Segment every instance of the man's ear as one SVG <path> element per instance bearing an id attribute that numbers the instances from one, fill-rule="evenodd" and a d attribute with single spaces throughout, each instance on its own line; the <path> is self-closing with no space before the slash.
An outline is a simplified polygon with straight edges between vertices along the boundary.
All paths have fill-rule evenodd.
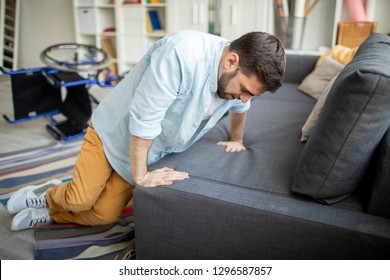
<path id="1" fill-rule="evenodd" d="M 238 68 L 239 61 L 239 57 L 237 53 L 233 52 L 229 54 L 228 55 L 225 61 L 225 68 L 230 70 L 234 70 Z"/>

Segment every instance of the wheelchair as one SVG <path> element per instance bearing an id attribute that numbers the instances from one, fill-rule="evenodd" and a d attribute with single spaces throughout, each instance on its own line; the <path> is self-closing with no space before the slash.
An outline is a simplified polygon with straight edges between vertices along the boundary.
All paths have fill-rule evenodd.
<path id="1" fill-rule="evenodd" d="M 73 43 L 66 43 L 49 46 L 40 53 L 40 59 L 47 66 L 13 71 L 8 71 L 0 66 L 0 72 L 10 76 L 14 114 L 13 120 L 4 114 L 3 117 L 8 124 L 15 124 L 34 120 L 38 118 L 47 117 L 50 121 L 45 127 L 56 140 L 68 141 L 84 137 L 92 112 L 92 106 L 99 103 L 89 92 L 90 86 L 97 85 L 104 88 L 112 88 L 124 76 L 114 76 L 108 66 L 110 62 L 107 54 L 104 50 L 91 46 Z M 63 89 L 66 88 L 66 96 L 63 98 Z M 57 120 L 59 114 L 63 114 L 61 120 Z"/>

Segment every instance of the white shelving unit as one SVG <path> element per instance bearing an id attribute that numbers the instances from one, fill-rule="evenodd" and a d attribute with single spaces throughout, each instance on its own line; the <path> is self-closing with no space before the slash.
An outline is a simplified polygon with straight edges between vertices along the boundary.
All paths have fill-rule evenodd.
<path id="1" fill-rule="evenodd" d="M 166 35 L 166 14 L 167 0 L 158 0 L 160 1 L 146 0 L 134 1 L 128 0 L 73 0 L 76 34 L 76 41 L 83 44 L 94 45 L 107 51 L 109 55 L 114 69 L 120 74 L 130 69 L 135 64 L 136 64 L 149 47 L 158 39 Z M 148 31 L 147 18 L 148 11 L 156 11 L 161 25 L 161 30 Z"/>
<path id="2" fill-rule="evenodd" d="M 209 32 L 232 40 L 247 32 L 256 31 L 275 32 L 274 26 L 275 22 L 274 0 L 120 0 L 73 0 L 76 35 L 76 42 L 93 45 L 107 49 L 107 45 L 111 46 L 109 52 L 113 64 L 120 74 L 132 68 L 155 41 L 169 33 L 185 29 L 193 29 L 205 32 Z M 338 22 L 345 19 L 344 0 L 321 0 L 306 18 L 302 42 L 300 49 L 288 50 L 292 52 L 319 53 L 336 44 Z M 369 19 L 378 21 L 378 32 L 390 33 L 390 18 L 383 11 L 390 11 L 390 0 L 366 0 Z M 161 26 L 161 30 L 149 31 L 146 16 L 150 10 L 157 12 Z"/>
<path id="3" fill-rule="evenodd" d="M 118 39 L 118 54 L 119 68 L 125 71 L 130 69 L 134 66 L 153 43 L 167 34 L 168 30 L 167 23 L 167 8 L 168 0 L 161 0 L 156 3 L 151 3 L 154 1 L 141 0 L 139 4 L 125 4 L 121 1 L 117 1 Z M 149 20 L 149 12 L 156 12 L 161 28 L 157 30 L 149 30 L 147 21 Z"/>
<path id="4" fill-rule="evenodd" d="M 117 43 L 116 20 L 116 6 L 114 1 L 108 0 L 73 0 L 75 26 L 76 42 L 88 45 L 93 45 L 106 50 L 112 63 L 111 68 L 116 75 L 119 71 L 117 65 Z"/>
<path id="5" fill-rule="evenodd" d="M 19 14 L 19 5 L 18 0 L 1 0 L 0 3 L 0 66 L 8 70 L 16 70 L 17 66 L 18 50 L 18 38 L 19 20 L 18 22 Z"/>

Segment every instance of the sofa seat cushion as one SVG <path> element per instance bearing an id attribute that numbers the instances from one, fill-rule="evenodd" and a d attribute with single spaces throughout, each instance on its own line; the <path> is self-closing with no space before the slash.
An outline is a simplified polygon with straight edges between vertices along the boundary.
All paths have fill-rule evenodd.
<path id="1" fill-rule="evenodd" d="M 253 98 L 250 110 L 248 111 L 247 124 L 245 129 L 244 140 L 247 150 L 239 153 L 226 153 L 223 147 L 216 145 L 217 141 L 229 139 L 229 118 L 224 118 L 209 132 L 185 152 L 167 156 L 152 166 L 152 169 L 161 168 L 166 166 L 181 171 L 189 172 L 190 178 L 201 178 L 206 181 L 232 185 L 244 188 L 272 193 L 284 196 L 291 196 L 290 186 L 291 186 L 297 162 L 304 146 L 300 141 L 300 130 L 315 104 L 315 100 L 298 91 L 296 83 L 284 83 L 281 89 L 274 94 L 267 93 L 257 98 Z M 355 197 L 340 204 L 339 206 L 358 211 L 362 211 L 361 202 Z"/>
<path id="2" fill-rule="evenodd" d="M 390 86 L 390 36 L 375 33 L 368 38 L 359 48 L 354 58 L 343 70 L 339 75 L 333 85 L 317 122 L 299 160 L 296 171 L 292 188 L 294 192 L 307 195 L 319 201 L 326 203 L 332 203 L 342 200 L 356 189 L 364 175 L 376 148 L 390 125 L 390 96 L 388 90 Z"/>
<path id="3" fill-rule="evenodd" d="M 219 182 L 224 182 L 249 188 L 273 190 L 280 192 L 289 193 L 289 188 L 291 184 L 297 160 L 304 146 L 300 141 L 300 130 L 307 117 L 315 104 L 315 100 L 299 92 L 296 84 L 285 84 L 282 90 L 274 94 L 267 93 L 260 97 L 254 98 L 247 116 L 247 123 L 244 136 L 244 144 L 248 150 L 238 153 L 226 153 L 223 147 L 216 145 L 218 141 L 229 139 L 229 118 L 224 118 L 210 131 L 184 153 L 167 155 L 160 163 L 154 164 L 154 168 L 166 166 L 190 173 L 190 177 L 200 177 Z"/>
<path id="4" fill-rule="evenodd" d="M 148 188 L 136 187 L 134 194 L 137 258 L 142 259 L 379 259 L 390 257 L 390 223 L 387 219 L 364 214 L 360 198 L 354 195 L 343 201 L 331 206 L 325 206 L 303 196 L 293 194 L 289 190 L 298 158 L 304 146 L 300 141 L 300 129 L 313 107 L 315 101 L 297 90 L 297 84 L 285 83 L 278 93 L 265 95 L 254 99 L 248 114 L 245 136 L 245 144 L 249 150 L 238 153 L 226 153 L 222 147 L 215 145 L 219 140 L 228 138 L 228 118 L 224 118 L 207 134 L 184 153 L 170 154 L 149 168 L 154 169 L 166 166 L 189 172 L 190 178 L 166 187 Z"/>

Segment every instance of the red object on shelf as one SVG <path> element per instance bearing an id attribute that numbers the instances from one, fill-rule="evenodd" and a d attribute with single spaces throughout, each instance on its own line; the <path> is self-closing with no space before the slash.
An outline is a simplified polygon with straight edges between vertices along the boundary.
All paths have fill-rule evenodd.
<path id="1" fill-rule="evenodd" d="M 123 0 L 122 5 L 128 5 L 139 4 L 142 2 L 139 0 L 135 0 L 131 1 L 124 1 Z"/>
<path id="2" fill-rule="evenodd" d="M 105 33 L 109 33 L 114 32 L 117 30 L 114 28 L 107 28 L 102 31 Z"/>

